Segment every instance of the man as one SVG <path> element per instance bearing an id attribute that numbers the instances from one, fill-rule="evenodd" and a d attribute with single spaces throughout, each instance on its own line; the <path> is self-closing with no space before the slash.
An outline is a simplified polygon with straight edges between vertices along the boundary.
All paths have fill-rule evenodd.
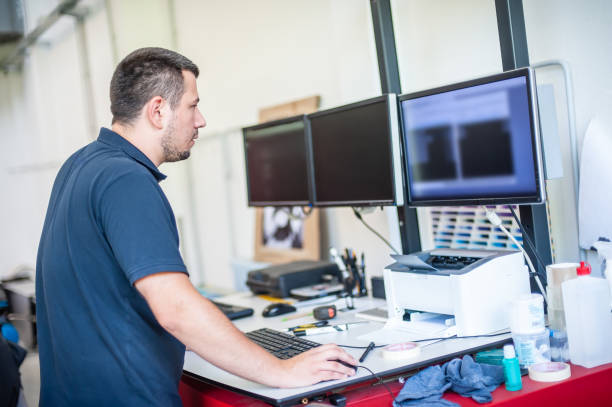
<path id="1" fill-rule="evenodd" d="M 158 48 L 145 48 L 132 52 L 116 68 L 110 87 L 112 130 L 102 128 L 98 139 L 73 154 L 61 168 L 54 184 L 39 247 L 36 279 L 38 335 L 41 371 L 41 406 L 127 405 L 132 406 L 179 406 L 178 386 L 186 346 L 210 362 L 239 376 L 271 386 L 287 387 L 309 385 L 323 380 L 338 379 L 355 373 L 337 360 L 356 365 L 356 360 L 335 345 L 324 345 L 287 360 L 279 360 L 247 339 L 216 307 L 198 293 L 191 284 L 178 249 L 178 235 L 172 210 L 158 183 L 166 177 L 156 168 L 162 163 L 187 159 L 205 121 L 197 106 L 199 100 L 196 83 L 199 70 L 190 60 L 174 52 Z"/>

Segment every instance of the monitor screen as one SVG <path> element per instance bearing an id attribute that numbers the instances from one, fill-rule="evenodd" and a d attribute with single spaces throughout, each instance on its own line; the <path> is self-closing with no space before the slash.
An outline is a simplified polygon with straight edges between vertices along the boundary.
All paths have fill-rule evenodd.
<path id="1" fill-rule="evenodd" d="M 400 96 L 400 105 L 405 154 L 409 202 L 410 206 L 445 205 L 542 203 L 544 199 L 544 193 L 534 76 L 529 68 L 517 70 L 431 90 Z"/>
<path id="2" fill-rule="evenodd" d="M 310 167 L 308 163 L 309 126 L 305 115 L 266 123 L 250 127 L 243 128 L 243 135 L 246 165 L 247 193 L 249 206 L 276 206 L 311 205 L 310 188 Z"/>
<path id="3" fill-rule="evenodd" d="M 397 112 L 397 101 L 395 95 L 385 95 L 379 97 L 309 115 L 311 128 L 314 181 L 314 206 L 370 206 L 403 204 L 402 180 Z"/>

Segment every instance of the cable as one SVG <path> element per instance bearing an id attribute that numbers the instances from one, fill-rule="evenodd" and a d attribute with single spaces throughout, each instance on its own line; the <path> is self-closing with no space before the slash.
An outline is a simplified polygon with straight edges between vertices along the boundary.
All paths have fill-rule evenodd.
<path id="1" fill-rule="evenodd" d="M 500 332 L 489 334 L 476 335 L 468 336 L 459 336 L 455 335 L 447 337 L 428 338 L 415 340 L 411 340 L 410 342 L 416 342 L 414 343 L 423 342 L 436 340 L 439 341 L 453 339 L 476 338 L 492 337 L 505 335 L 511 332 L 509 331 L 503 331 L 505 332 Z M 345 345 L 337 344 L 337 346 L 341 347 L 357 349 L 364 349 L 368 346 L 359 346 Z M 373 348 L 378 348 L 387 346 L 389 345 L 377 345 Z"/>
<path id="2" fill-rule="evenodd" d="M 342 345 L 338 345 L 336 346 L 342 347 L 356 349 L 365 349 L 369 346 L 360 346 Z M 378 348 L 383 347 L 388 345 L 377 345 L 373 347 L 376 348 Z"/>
<path id="3" fill-rule="evenodd" d="M 546 294 L 539 277 L 532 263 L 530 258 L 525 251 L 522 245 L 515 239 L 513 235 L 509 233 L 507 229 L 502 225 L 502 221 L 495 212 L 491 211 L 485 206 L 482 206 L 485 210 L 487 218 L 491 224 L 499 228 L 507 236 L 512 240 L 515 245 L 519 248 L 522 253 L 528 264 L 529 268 L 533 274 L 537 284 L 540 290 L 545 302 L 548 303 Z"/>
<path id="4" fill-rule="evenodd" d="M 313 209 L 313 207 L 299 207 L 302 213 L 301 215 L 297 215 L 293 213 L 293 208 L 295 207 L 280 207 L 279 210 L 285 212 L 288 216 L 290 220 L 304 220 L 312 213 Z M 305 208 L 309 208 L 308 212 Z"/>
<path id="5" fill-rule="evenodd" d="M 357 209 L 353 207 L 352 209 L 355 215 L 364 225 L 367 229 L 368 229 L 378 237 L 396 254 L 400 254 L 400 253 L 397 249 L 392 246 L 390 242 L 386 239 L 379 233 L 366 223 L 363 219 L 361 215 L 357 210 Z"/>
<path id="6" fill-rule="evenodd" d="M 459 336 L 455 335 L 447 337 L 428 338 L 422 339 L 413 340 L 409 341 L 417 343 L 420 342 L 435 341 L 433 340 L 440 341 L 452 339 L 458 339 L 477 338 L 492 337 L 499 336 L 509 334 L 511 331 L 505 331 L 503 332 L 499 332 L 491 334 L 487 334 L 467 336 Z M 339 344 L 336 346 L 355 349 L 364 349 L 368 346 L 359 346 L 343 345 Z M 377 345 L 373 348 L 378 348 L 387 346 L 389 345 Z"/>
<path id="7" fill-rule="evenodd" d="M 422 342 L 431 341 L 435 340 L 440 341 L 452 339 L 476 338 L 491 337 L 499 336 L 508 334 L 511 331 L 504 331 L 504 332 L 492 334 L 475 335 L 471 336 L 456 336 L 456 335 L 448 337 L 431 338 L 415 340 L 411 341 L 412 342 Z"/>
<path id="8" fill-rule="evenodd" d="M 395 395 L 393 393 L 387 385 L 383 380 L 383 379 L 374 373 L 373 371 L 366 367 L 362 365 L 358 365 L 357 368 L 361 368 L 366 370 L 371 373 L 372 376 L 377 380 L 378 380 L 379 384 L 382 384 L 386 389 L 389 393 L 393 399 L 395 399 Z"/>
<path id="9" fill-rule="evenodd" d="M 540 266 L 545 270 L 546 266 L 536 250 L 535 246 L 529 235 L 526 233 L 522 233 L 525 241 L 531 249 L 536 257 L 536 259 Z M 521 231 L 525 232 L 525 229 L 517 215 L 512 205 L 508 205 L 515 220 Z"/>

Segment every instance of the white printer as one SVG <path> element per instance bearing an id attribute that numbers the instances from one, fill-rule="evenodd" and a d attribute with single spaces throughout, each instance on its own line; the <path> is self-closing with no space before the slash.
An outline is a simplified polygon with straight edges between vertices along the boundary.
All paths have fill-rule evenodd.
<path id="1" fill-rule="evenodd" d="M 449 315 L 447 322 L 454 317 L 455 329 L 451 330 L 459 336 L 482 335 L 509 328 L 510 324 L 510 303 L 519 296 L 530 292 L 528 270 L 520 251 L 469 250 L 451 249 L 436 249 L 405 255 L 392 255 L 396 261 L 384 270 L 384 280 L 389 320 L 401 324 L 406 311 L 422 311 L 430 313 Z"/>

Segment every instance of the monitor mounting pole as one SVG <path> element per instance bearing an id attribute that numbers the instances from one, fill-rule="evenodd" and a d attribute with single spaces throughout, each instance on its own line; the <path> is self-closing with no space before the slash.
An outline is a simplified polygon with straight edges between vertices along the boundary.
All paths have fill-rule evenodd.
<path id="1" fill-rule="evenodd" d="M 529 66 L 529 59 L 525 25 L 522 0 L 495 0 L 499 36 L 503 70 L 505 71 Z M 552 264 L 552 254 L 546 203 L 539 205 L 523 205 L 519 206 L 521 222 L 524 226 L 523 235 L 527 234 L 532 240 L 539 255 L 546 264 Z M 543 266 L 534 261 L 536 268 L 545 279 L 546 273 Z M 535 256 L 529 245 L 525 245 L 525 250 L 533 260 Z"/>
<path id="2" fill-rule="evenodd" d="M 371 9 L 379 69 L 381 88 L 382 93 L 401 93 L 401 86 L 397 58 L 395 41 L 391 11 L 390 0 L 370 0 Z M 402 253 L 413 253 L 421 250 L 421 246 L 416 209 L 404 205 L 397 207 L 402 248 Z M 404 179 L 403 183 L 404 203 L 408 202 L 406 179 Z M 402 169 L 405 164 L 402 158 Z"/>

